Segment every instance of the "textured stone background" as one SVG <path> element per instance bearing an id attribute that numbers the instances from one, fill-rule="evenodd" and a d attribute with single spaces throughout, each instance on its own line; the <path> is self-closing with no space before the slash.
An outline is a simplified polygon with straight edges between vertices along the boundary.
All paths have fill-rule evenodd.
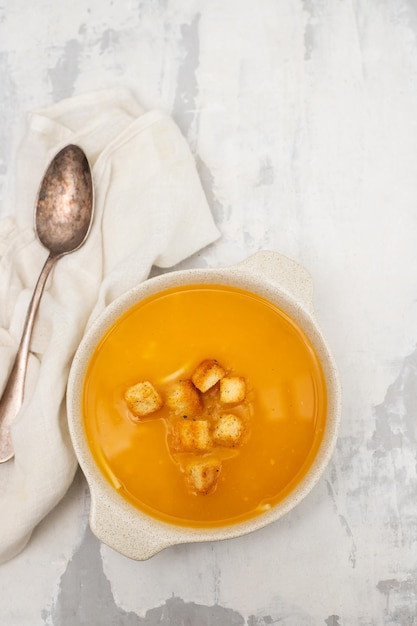
<path id="1" fill-rule="evenodd" d="M 406 626 L 417 624 L 417 480 L 416 476 L 417 352 L 417 8 L 416 0 L 124 0 L 3 0 L 0 4 L 0 216 L 13 212 L 15 157 L 28 111 L 91 89 L 118 85 L 131 88 L 145 107 L 169 111 L 191 145 L 215 220 L 223 233 L 220 241 L 182 265 L 226 265 L 262 248 L 276 249 L 302 263 L 314 276 L 316 315 L 332 347 L 340 369 L 344 400 L 341 432 L 335 455 L 321 482 L 299 507 L 277 523 L 252 535 L 223 543 L 174 547 L 143 563 L 132 562 L 99 543 L 88 529 L 89 492 L 80 474 L 64 500 L 37 529 L 26 551 L 0 568 L 0 623 L 6 626 L 146 625 L 201 626 L 317 626 Z"/>

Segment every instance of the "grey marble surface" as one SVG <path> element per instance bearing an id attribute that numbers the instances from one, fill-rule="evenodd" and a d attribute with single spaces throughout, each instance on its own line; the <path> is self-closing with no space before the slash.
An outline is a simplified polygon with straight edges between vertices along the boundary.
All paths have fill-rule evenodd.
<path id="1" fill-rule="evenodd" d="M 340 372 L 343 391 L 342 425 L 335 454 L 323 478 L 302 504 L 274 525 L 235 540 L 170 548 L 145 562 L 133 562 L 99 543 L 88 528 L 89 492 L 80 471 L 65 498 L 36 529 L 28 546 L 19 556 L 0 567 L 0 623 L 9 626 L 143 625 L 204 626 L 319 626 L 409 626 L 417 623 L 417 113 L 417 3 L 413 0 L 258 0 L 76 0 L 57 2 L 50 0 L 4 0 L 0 5 L 0 216 L 13 213 L 8 189 L 13 179 L 16 154 L 27 112 L 92 89 L 118 86 L 131 88 L 145 107 L 163 109 L 172 115 L 190 144 L 213 215 L 223 237 L 181 266 L 226 265 L 261 249 L 277 250 L 304 265 L 314 278 L 316 316 L 332 347 Z"/>

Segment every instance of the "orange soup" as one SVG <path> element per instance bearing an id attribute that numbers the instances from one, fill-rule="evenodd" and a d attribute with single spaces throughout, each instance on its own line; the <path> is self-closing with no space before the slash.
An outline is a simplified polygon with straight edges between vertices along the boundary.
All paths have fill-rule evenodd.
<path id="1" fill-rule="evenodd" d="M 85 432 L 93 456 L 102 473 L 122 497 L 147 514 L 174 524 L 197 527 L 210 527 L 238 523 L 260 514 L 284 498 L 303 478 L 315 457 L 322 438 L 326 417 L 326 387 L 320 362 L 310 341 L 300 327 L 282 310 L 255 294 L 233 287 L 217 285 L 189 285 L 164 291 L 140 301 L 119 318 L 104 336 L 93 354 L 87 370 L 83 393 L 83 415 Z M 169 417 L 166 407 L 143 419 L 133 420 L 124 400 L 125 389 L 141 380 L 151 381 L 155 387 L 163 390 L 170 381 L 190 377 L 198 364 L 208 358 L 217 360 L 231 373 L 245 378 L 247 391 L 243 406 L 247 427 L 244 444 L 223 454 L 221 471 L 215 491 L 207 495 L 196 495 L 187 489 L 178 459 L 169 448 Z"/>

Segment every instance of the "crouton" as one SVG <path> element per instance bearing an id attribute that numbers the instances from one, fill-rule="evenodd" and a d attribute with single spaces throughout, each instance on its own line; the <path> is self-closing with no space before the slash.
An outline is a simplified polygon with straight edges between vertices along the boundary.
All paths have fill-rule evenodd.
<path id="1" fill-rule="evenodd" d="M 162 399 L 157 391 L 149 381 L 142 381 L 128 388 L 125 393 L 125 400 L 130 411 L 137 417 L 142 417 L 157 411 L 162 407 L 163 403 Z"/>
<path id="2" fill-rule="evenodd" d="M 185 467 L 185 479 L 189 490 L 196 495 L 208 495 L 214 492 L 217 486 L 221 468 L 221 463 L 218 458 L 211 457 L 193 461 Z"/>
<path id="3" fill-rule="evenodd" d="M 220 381 L 220 402 L 224 404 L 233 404 L 242 402 L 245 398 L 246 394 L 246 383 L 244 377 L 234 376 L 224 376 Z"/>
<path id="4" fill-rule="evenodd" d="M 199 390 L 204 393 L 210 389 L 220 380 L 225 376 L 226 372 L 222 366 L 215 360 L 209 359 L 200 362 L 192 376 L 192 381 Z"/>
<path id="5" fill-rule="evenodd" d="M 205 452 L 210 450 L 212 446 L 212 441 L 209 424 L 207 420 L 191 420 L 189 418 L 176 422 L 175 431 L 173 442 L 174 447 L 179 451 L 188 452 Z"/>
<path id="6" fill-rule="evenodd" d="M 213 431 L 213 440 L 215 444 L 227 447 L 233 447 L 239 443 L 243 434 L 245 428 L 241 419 L 237 416 L 233 414 L 222 414 L 215 425 Z"/>
<path id="7" fill-rule="evenodd" d="M 202 404 L 199 393 L 190 379 L 176 381 L 172 384 L 169 389 L 166 396 L 166 405 L 177 414 L 180 415 L 190 417 L 194 417 L 202 411 Z"/>

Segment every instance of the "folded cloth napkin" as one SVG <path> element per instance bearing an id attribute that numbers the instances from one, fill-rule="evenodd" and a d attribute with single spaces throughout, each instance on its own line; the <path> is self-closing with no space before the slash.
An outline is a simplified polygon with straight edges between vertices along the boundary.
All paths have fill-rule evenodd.
<path id="1" fill-rule="evenodd" d="M 26 135 L 17 156 L 15 216 L 0 220 L 0 393 L 3 388 L 18 346 L 25 317 L 34 286 L 48 253 L 33 235 L 33 208 L 41 178 L 51 158 L 65 145 L 72 143 L 82 146 L 92 167 L 95 187 L 95 212 L 93 225 L 86 243 L 75 253 L 65 256 L 56 264 L 46 285 L 33 332 L 23 407 L 13 425 L 12 435 L 15 453 L 15 459 L 0 466 L 0 562 L 11 558 L 25 546 L 35 526 L 61 499 L 72 482 L 77 464 L 67 428 L 65 404 L 66 383 L 73 356 L 86 328 L 108 304 L 121 294 L 147 277 L 153 264 L 162 268 L 170 267 L 217 239 L 219 234 L 209 210 L 188 145 L 170 116 L 158 111 L 145 112 L 129 92 L 106 90 L 68 99 L 30 116 Z"/>

